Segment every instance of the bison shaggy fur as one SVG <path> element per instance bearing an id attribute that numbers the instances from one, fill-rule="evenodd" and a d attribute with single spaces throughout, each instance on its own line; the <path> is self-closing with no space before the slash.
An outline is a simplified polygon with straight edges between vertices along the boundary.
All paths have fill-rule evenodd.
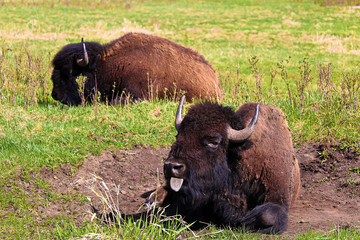
<path id="1" fill-rule="evenodd" d="M 147 99 L 153 97 L 166 98 L 184 92 L 188 98 L 207 98 L 222 100 L 222 95 L 218 79 L 212 66 L 196 51 L 182 46 L 165 38 L 139 33 L 129 33 L 105 45 L 95 42 L 73 43 L 65 46 L 57 53 L 52 62 L 54 67 L 52 75 L 53 86 L 52 97 L 67 105 L 78 105 L 84 100 L 93 101 L 96 96 L 95 92 L 100 92 L 100 100 L 115 103 L 120 103 L 129 98 L 133 100 L 141 98 Z M 81 75 L 85 77 L 83 98 L 79 93 L 80 86 L 76 79 Z M 84 60 L 85 52 L 87 53 L 88 63 L 79 64 Z"/>
<path id="2" fill-rule="evenodd" d="M 253 116 L 257 105 L 253 103 L 247 103 L 241 106 L 236 112 L 229 107 L 224 107 L 215 103 L 205 102 L 206 103 L 193 105 L 177 128 L 178 132 L 167 159 L 164 164 L 165 183 L 152 194 L 149 200 L 157 202 L 161 206 L 166 206 L 165 212 L 170 215 L 179 213 L 187 222 L 195 222 L 194 228 L 202 227 L 202 222 L 211 222 L 218 225 L 224 225 L 243 228 L 269 234 L 278 234 L 283 232 L 287 227 L 289 209 L 293 206 L 298 194 L 300 185 L 300 175 L 298 162 L 294 154 L 291 133 L 283 113 L 278 107 L 261 104 L 259 108 L 258 121 L 250 137 L 242 141 L 235 141 L 229 137 L 228 128 L 239 130 L 246 128 Z M 175 178 L 184 180 L 180 189 L 173 189 L 171 181 Z"/>

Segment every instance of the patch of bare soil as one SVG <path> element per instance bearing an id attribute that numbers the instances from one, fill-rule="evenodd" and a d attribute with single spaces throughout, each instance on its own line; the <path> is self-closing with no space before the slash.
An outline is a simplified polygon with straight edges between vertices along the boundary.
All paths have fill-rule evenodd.
<path id="1" fill-rule="evenodd" d="M 309 228 L 323 230 L 328 230 L 335 227 L 349 227 L 360 228 L 360 157 L 353 152 L 338 151 L 334 150 L 334 146 L 327 144 L 305 144 L 300 148 L 296 148 L 295 151 L 300 164 L 302 185 L 297 203 L 290 213 L 290 222 L 287 234 L 303 232 Z"/>
<path id="2" fill-rule="evenodd" d="M 334 150 L 330 145 L 306 144 L 296 150 L 297 157 L 300 163 L 302 178 L 302 188 L 296 206 L 291 210 L 288 230 L 285 234 L 290 235 L 306 231 L 309 227 L 316 230 L 329 230 L 335 227 L 345 227 L 350 226 L 360 228 L 360 161 L 359 156 L 354 153 L 350 153 Z M 92 156 L 85 160 L 82 166 L 73 175 L 69 174 L 71 167 L 63 166 L 55 170 L 42 169 L 40 173 L 41 178 L 49 182 L 55 191 L 62 192 L 80 192 L 91 198 L 94 205 L 101 210 L 101 203 L 99 199 L 89 186 L 94 186 L 93 175 L 101 177 L 109 188 L 115 201 L 119 204 L 121 212 L 136 213 L 144 202 L 143 194 L 156 188 L 158 181 L 163 179 L 162 170 L 162 159 L 166 157 L 169 150 L 164 148 L 155 149 L 148 147 L 136 147 L 132 150 L 114 151 L 105 151 L 99 156 Z M 52 203 L 42 210 L 46 215 L 75 214 L 86 213 L 91 208 L 88 203 L 72 205 L 71 212 L 67 206 L 59 206 L 63 203 Z M 104 192 L 99 184 L 97 191 Z M 78 217 L 80 222 L 83 218 Z"/>
<path id="3" fill-rule="evenodd" d="M 139 208 L 145 203 L 145 199 L 142 195 L 155 189 L 160 179 L 163 179 L 162 166 L 162 159 L 167 156 L 168 150 L 163 148 L 155 149 L 148 147 L 139 147 L 132 150 L 114 151 L 105 150 L 100 156 L 91 156 L 83 161 L 84 163 L 77 170 L 75 174 L 70 174 L 72 167 L 65 165 L 54 170 L 43 168 L 40 172 L 40 177 L 51 184 L 54 190 L 58 192 L 71 192 L 75 191 L 80 192 L 91 200 L 91 204 L 99 210 L 103 209 L 103 203 L 97 194 L 102 194 L 106 199 L 106 194 L 110 193 L 114 202 L 112 204 L 118 205 L 121 213 L 134 213 L 144 211 Z M 76 214 L 83 215 L 86 213 L 89 220 L 91 216 L 90 204 L 78 204 L 77 209 L 72 211 Z M 44 213 L 54 212 L 52 214 L 65 214 L 60 210 L 65 208 L 58 206 L 51 206 L 59 203 L 54 203 L 49 205 L 48 209 L 44 209 Z M 81 221 L 84 216 L 73 216 Z M 106 186 L 102 185 L 102 179 L 103 181 Z"/>

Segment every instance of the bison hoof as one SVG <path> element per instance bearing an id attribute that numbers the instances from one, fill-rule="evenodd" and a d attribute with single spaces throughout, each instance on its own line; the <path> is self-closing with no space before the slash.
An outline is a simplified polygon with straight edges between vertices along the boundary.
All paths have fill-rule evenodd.
<path id="1" fill-rule="evenodd" d="M 165 190 L 163 186 L 162 186 L 158 188 L 153 192 L 151 194 L 146 200 L 145 202 L 145 206 L 150 207 L 154 205 L 157 206 L 162 206 L 165 199 L 168 193 L 167 190 Z"/>

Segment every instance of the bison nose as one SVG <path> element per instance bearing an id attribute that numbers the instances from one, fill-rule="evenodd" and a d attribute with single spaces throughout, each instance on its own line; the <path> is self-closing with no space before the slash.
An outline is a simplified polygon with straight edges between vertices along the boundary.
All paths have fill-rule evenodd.
<path id="1" fill-rule="evenodd" d="M 165 176 L 172 177 L 183 177 L 183 175 L 185 171 L 185 166 L 184 164 L 176 163 L 165 163 L 164 166 L 164 172 Z"/>

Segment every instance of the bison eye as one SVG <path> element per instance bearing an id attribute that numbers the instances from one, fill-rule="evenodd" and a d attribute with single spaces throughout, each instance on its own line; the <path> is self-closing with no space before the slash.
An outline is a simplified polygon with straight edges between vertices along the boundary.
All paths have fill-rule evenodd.
<path id="1" fill-rule="evenodd" d="M 217 149 L 220 144 L 222 140 L 222 136 L 219 134 L 214 134 L 209 136 L 208 136 L 204 138 L 204 144 L 209 150 L 213 151 Z"/>

